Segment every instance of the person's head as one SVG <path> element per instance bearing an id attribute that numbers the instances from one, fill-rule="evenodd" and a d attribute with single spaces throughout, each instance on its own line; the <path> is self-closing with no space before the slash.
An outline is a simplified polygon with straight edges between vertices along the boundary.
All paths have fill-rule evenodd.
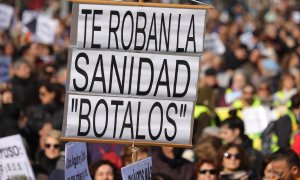
<path id="1" fill-rule="evenodd" d="M 295 88 L 296 85 L 295 82 L 294 76 L 288 73 L 285 73 L 287 74 L 283 74 L 281 77 L 280 82 L 280 89 L 283 90 L 290 90 L 294 88 Z"/>
<path id="2" fill-rule="evenodd" d="M 261 81 L 257 86 L 257 93 L 258 97 L 262 100 L 266 100 L 270 97 L 271 93 L 270 83 L 269 83 L 266 81 Z"/>
<path id="3" fill-rule="evenodd" d="M 105 160 L 101 160 L 93 164 L 90 168 L 91 175 L 94 180 L 112 180 L 116 179 L 117 168 L 109 161 Z"/>
<path id="4" fill-rule="evenodd" d="M 240 71 L 236 71 L 238 72 L 235 72 L 232 78 L 232 88 L 235 90 L 242 90 L 243 87 L 247 84 L 247 80 L 245 74 Z"/>
<path id="5" fill-rule="evenodd" d="M 225 143 L 237 143 L 244 134 L 244 130 L 245 130 L 243 121 L 239 118 L 234 116 L 232 117 L 230 117 L 221 122 L 220 135 L 222 139 Z"/>
<path id="6" fill-rule="evenodd" d="M 58 84 L 50 83 L 44 82 L 46 83 L 41 84 L 39 88 L 39 97 L 43 105 L 51 104 L 57 102 L 61 102 L 61 98 L 62 94 L 61 90 Z"/>
<path id="7" fill-rule="evenodd" d="M 16 61 L 13 65 L 13 67 L 14 71 L 13 71 L 15 76 L 21 79 L 29 79 L 31 75 L 31 70 L 30 66 L 27 62 L 22 60 L 20 60 Z"/>
<path id="8" fill-rule="evenodd" d="M 61 132 L 57 130 L 51 130 L 47 135 L 45 139 L 45 155 L 50 159 L 54 159 L 59 157 L 60 153 L 60 144 L 59 139 L 61 135 Z"/>
<path id="9" fill-rule="evenodd" d="M 205 85 L 210 86 L 208 87 L 212 87 L 216 85 L 217 83 L 216 74 L 217 74 L 216 70 L 212 68 L 208 68 L 207 70 L 206 68 L 204 75 L 205 75 L 204 77 L 204 81 Z"/>
<path id="10" fill-rule="evenodd" d="M 242 146 L 232 143 L 228 143 L 221 148 L 219 152 L 219 166 L 223 172 L 232 172 L 242 170 L 248 170 L 248 158 Z"/>
<path id="11" fill-rule="evenodd" d="M 268 180 L 272 178 L 272 166 L 270 162 L 271 161 L 270 159 L 270 155 L 266 155 L 263 160 L 262 169 L 262 174 L 261 172 L 262 178 L 263 176 L 265 180 L 266 179 Z"/>
<path id="12" fill-rule="evenodd" d="M 196 172 L 197 176 L 197 180 L 216 180 L 219 173 L 216 165 L 213 160 L 203 159 L 197 164 Z"/>
<path id="13" fill-rule="evenodd" d="M 271 163 L 272 172 L 273 176 L 271 177 L 274 179 L 286 180 L 295 179 L 300 177 L 300 160 L 296 153 L 293 150 L 289 149 L 279 149 L 279 150 L 273 153 L 270 158 L 271 158 L 270 165 Z"/>
<path id="14" fill-rule="evenodd" d="M 242 97 L 243 101 L 247 102 L 250 106 L 252 102 L 255 94 L 255 89 L 252 85 L 248 84 L 247 85 L 246 84 L 244 88 L 243 86 L 243 90 L 242 94 L 243 93 Z"/>

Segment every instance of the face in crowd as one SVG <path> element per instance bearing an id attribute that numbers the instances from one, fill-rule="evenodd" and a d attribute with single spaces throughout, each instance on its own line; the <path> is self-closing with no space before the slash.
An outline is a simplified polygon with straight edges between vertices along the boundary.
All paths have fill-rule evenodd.
<path id="1" fill-rule="evenodd" d="M 239 151 L 236 147 L 230 147 L 223 155 L 223 160 L 222 164 L 223 166 L 223 170 L 228 172 L 232 172 L 236 170 L 240 167 L 241 161 L 242 156 L 241 155 Z"/>
<path id="2" fill-rule="evenodd" d="M 50 159 L 54 159 L 59 157 L 60 153 L 60 144 L 58 140 L 50 136 L 48 136 L 47 138 L 46 136 L 45 143 L 45 152 L 46 156 Z"/>
<path id="3" fill-rule="evenodd" d="M 102 165 L 98 167 L 95 173 L 94 180 L 113 180 L 114 178 L 113 168 L 108 164 L 102 164 Z"/>
<path id="4" fill-rule="evenodd" d="M 229 128 L 229 126 L 225 124 L 226 125 L 221 126 L 220 135 L 222 139 L 225 143 L 231 143 L 236 141 L 240 134 L 240 133 L 239 129 L 235 128 L 237 129 L 233 129 Z"/>
<path id="5" fill-rule="evenodd" d="M 203 162 L 198 169 L 198 173 L 197 180 L 216 180 L 218 175 L 218 172 L 214 164 L 209 162 Z"/>

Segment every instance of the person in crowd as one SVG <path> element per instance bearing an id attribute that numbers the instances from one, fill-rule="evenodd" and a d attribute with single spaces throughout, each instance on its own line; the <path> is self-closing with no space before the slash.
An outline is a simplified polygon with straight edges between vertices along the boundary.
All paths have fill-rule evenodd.
<path id="1" fill-rule="evenodd" d="M 153 150 L 152 159 L 152 175 L 157 175 L 165 177 L 168 177 L 169 179 L 173 179 L 190 180 L 194 175 L 194 164 L 189 162 L 189 161 L 184 159 L 181 157 L 184 149 L 180 148 L 166 147 L 158 147 Z"/>
<path id="2" fill-rule="evenodd" d="M 278 106 L 279 105 L 286 105 L 284 106 L 289 107 L 291 106 L 291 102 L 290 100 L 292 96 L 296 94 L 298 90 L 297 90 L 294 77 L 291 74 L 287 73 L 281 76 L 280 82 L 280 86 L 278 91 L 273 95 L 274 103 L 274 104 Z"/>
<path id="3" fill-rule="evenodd" d="M 0 137 L 3 137 L 16 134 L 20 131 L 18 126 L 18 122 L 20 113 L 20 109 L 19 105 L 15 102 L 13 93 L 9 88 L 4 90 L 2 91 L 4 92 L 0 93 Z"/>
<path id="4" fill-rule="evenodd" d="M 250 174 L 249 173 L 249 163 L 248 165 L 249 160 L 247 155 L 243 147 L 239 145 L 232 143 L 228 143 L 223 146 L 220 150 L 218 160 L 219 158 L 219 166 L 221 179 L 249 179 Z"/>
<path id="5" fill-rule="evenodd" d="M 196 170 L 196 174 L 197 180 L 217 180 L 219 175 L 219 171 L 218 170 L 217 165 L 214 160 L 208 160 L 202 159 L 197 165 Z"/>
<path id="6" fill-rule="evenodd" d="M 57 162 L 60 156 L 60 146 L 59 137 L 60 139 L 61 135 L 60 131 L 56 130 L 51 130 L 45 139 L 45 148 L 39 152 L 37 153 L 36 162 L 46 169 L 48 173 L 49 176 L 54 169 L 55 169 L 56 165 Z"/>
<path id="7" fill-rule="evenodd" d="M 260 100 L 256 97 L 255 89 L 252 85 L 248 84 L 244 86 L 242 90 L 242 96 L 238 99 L 233 102 L 232 106 L 236 109 L 242 109 L 248 107 L 256 107 L 261 105 L 261 104 Z"/>
<path id="8" fill-rule="evenodd" d="M 273 100 L 272 99 L 272 91 L 270 85 L 270 83 L 266 80 L 261 80 L 258 84 L 256 88 L 257 93 L 257 97 L 258 97 L 261 103 L 261 105 L 268 107 L 271 107 L 272 105 Z"/>
<path id="9" fill-rule="evenodd" d="M 117 168 L 109 161 L 107 160 L 101 160 L 93 164 L 90 168 L 90 174 L 93 180 L 120 180 L 121 178 L 119 177 Z"/>
<path id="10" fill-rule="evenodd" d="M 30 145 L 31 149 L 37 149 L 39 143 L 37 138 L 32 138 L 38 136 L 39 129 L 42 129 L 45 124 L 49 123 L 54 129 L 61 130 L 62 126 L 63 116 L 63 105 L 61 101 L 62 89 L 60 85 L 49 83 L 45 83 L 41 84 L 39 88 L 39 92 L 40 104 L 32 106 L 28 108 L 25 115 L 27 119 L 27 122 L 25 126 L 22 130 L 22 133 L 25 137 Z"/>
<path id="11" fill-rule="evenodd" d="M 35 78 L 32 74 L 32 70 L 30 66 L 26 61 L 22 60 L 18 60 L 13 63 L 12 74 L 13 72 L 13 77 L 11 81 L 12 86 L 12 90 L 14 97 L 14 101 L 19 104 L 21 109 L 24 111 L 26 107 L 37 103 L 38 101 L 38 89 L 37 82 Z"/>
<path id="12" fill-rule="evenodd" d="M 263 157 L 261 153 L 253 148 L 253 141 L 245 134 L 245 130 L 243 121 L 239 118 L 236 116 L 236 112 L 232 112 L 230 117 L 225 120 L 221 123 L 221 126 L 220 135 L 224 143 L 233 143 L 238 145 L 242 145 L 242 146 L 246 152 L 250 160 L 250 169 L 253 177 L 255 177 L 259 178 L 262 167 L 261 168 L 262 165 Z"/>
<path id="13" fill-rule="evenodd" d="M 300 130 L 299 126 L 300 110 L 300 93 L 298 93 L 291 98 L 292 105 L 291 107 L 293 114 L 292 113 L 291 115 L 297 122 L 298 126 L 298 130 L 295 132 L 293 134 L 291 138 L 291 149 L 293 149 L 300 157 Z M 293 117 L 292 115 L 294 115 Z"/>
<path id="14" fill-rule="evenodd" d="M 270 155 L 271 162 L 270 160 L 272 171 L 272 179 L 279 180 L 299 180 L 300 178 L 300 160 L 296 153 L 290 149 L 289 149 L 282 148 Z"/>
<path id="15" fill-rule="evenodd" d="M 245 74 L 241 71 L 236 71 L 233 75 L 232 80 L 229 87 L 226 89 L 225 94 L 225 101 L 227 105 L 229 105 L 233 103 L 236 100 L 242 96 L 242 91 L 243 87 L 247 84 L 247 80 Z"/>
<path id="16" fill-rule="evenodd" d="M 272 172 L 272 166 L 270 162 L 271 161 L 270 159 L 270 155 L 265 155 L 264 158 L 262 168 L 262 173 L 261 177 L 264 177 L 261 179 L 266 180 L 271 180 L 273 175 Z"/>

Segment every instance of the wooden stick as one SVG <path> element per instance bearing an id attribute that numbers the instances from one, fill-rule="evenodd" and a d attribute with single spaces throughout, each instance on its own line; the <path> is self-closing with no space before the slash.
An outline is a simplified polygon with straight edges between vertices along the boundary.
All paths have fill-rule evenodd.
<path id="1" fill-rule="evenodd" d="M 169 8 L 173 8 L 192 9 L 212 9 L 213 7 L 214 6 L 200 5 L 196 5 L 178 4 L 170 4 L 156 3 L 134 2 L 114 1 L 110 1 L 92 0 L 69 0 L 70 2 L 77 3 L 96 4 L 108 5 L 127 6 L 137 6 L 154 7 Z"/>
<path id="2" fill-rule="evenodd" d="M 132 163 L 133 163 L 137 162 L 138 158 L 138 147 L 135 146 L 135 142 L 133 140 L 132 149 Z"/>
<path id="3" fill-rule="evenodd" d="M 132 141 L 128 140 L 119 140 L 101 139 L 83 138 L 76 138 L 62 137 L 61 136 L 60 141 L 68 141 L 81 142 L 98 143 L 118 144 L 123 144 L 132 145 Z M 136 141 L 135 140 L 135 145 L 146 146 L 163 146 L 174 147 L 187 148 L 191 148 L 194 146 L 191 144 L 180 144 L 168 143 L 154 142 Z"/>

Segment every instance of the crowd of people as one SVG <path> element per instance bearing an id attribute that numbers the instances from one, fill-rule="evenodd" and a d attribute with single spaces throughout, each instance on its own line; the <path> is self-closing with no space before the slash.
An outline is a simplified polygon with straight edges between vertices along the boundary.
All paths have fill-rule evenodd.
<path id="1" fill-rule="evenodd" d="M 149 156 L 153 158 L 152 179 L 181 180 L 197 179 L 201 180 L 230 179 L 255 180 L 262 179 L 269 180 L 278 179 L 285 180 L 300 179 L 300 79 L 300 2 L 296 0 L 265 0 L 241 1 L 237 0 L 223 1 L 206 0 L 202 2 L 210 3 L 215 8 L 207 10 L 204 47 L 204 51 L 199 61 L 200 67 L 198 95 L 194 114 L 193 149 L 166 147 L 139 147 L 138 160 Z M 0 83 L 0 138 L 19 133 L 22 137 L 36 178 L 64 179 L 64 143 L 60 142 L 65 99 L 65 87 L 67 79 L 67 69 L 68 49 L 70 45 L 71 3 L 64 0 L 0 0 L 0 4 L 6 4 L 14 8 L 13 21 L 8 29 L 0 29 L 0 61 L 3 57 L 11 59 L 9 80 Z M 88 159 L 92 179 L 121 179 L 120 168 L 131 163 L 131 148 L 125 145 L 107 144 L 93 144 L 87 143 Z M 22 31 L 22 13 L 26 10 L 46 13 L 57 21 L 54 43 L 46 44 L 34 40 L 31 33 Z M 255 114 L 249 114 L 265 122 L 261 129 L 250 127 L 246 110 L 260 114 L 265 113 L 264 119 Z M 175 1 L 179 3 L 192 3 L 185 1 Z"/>

